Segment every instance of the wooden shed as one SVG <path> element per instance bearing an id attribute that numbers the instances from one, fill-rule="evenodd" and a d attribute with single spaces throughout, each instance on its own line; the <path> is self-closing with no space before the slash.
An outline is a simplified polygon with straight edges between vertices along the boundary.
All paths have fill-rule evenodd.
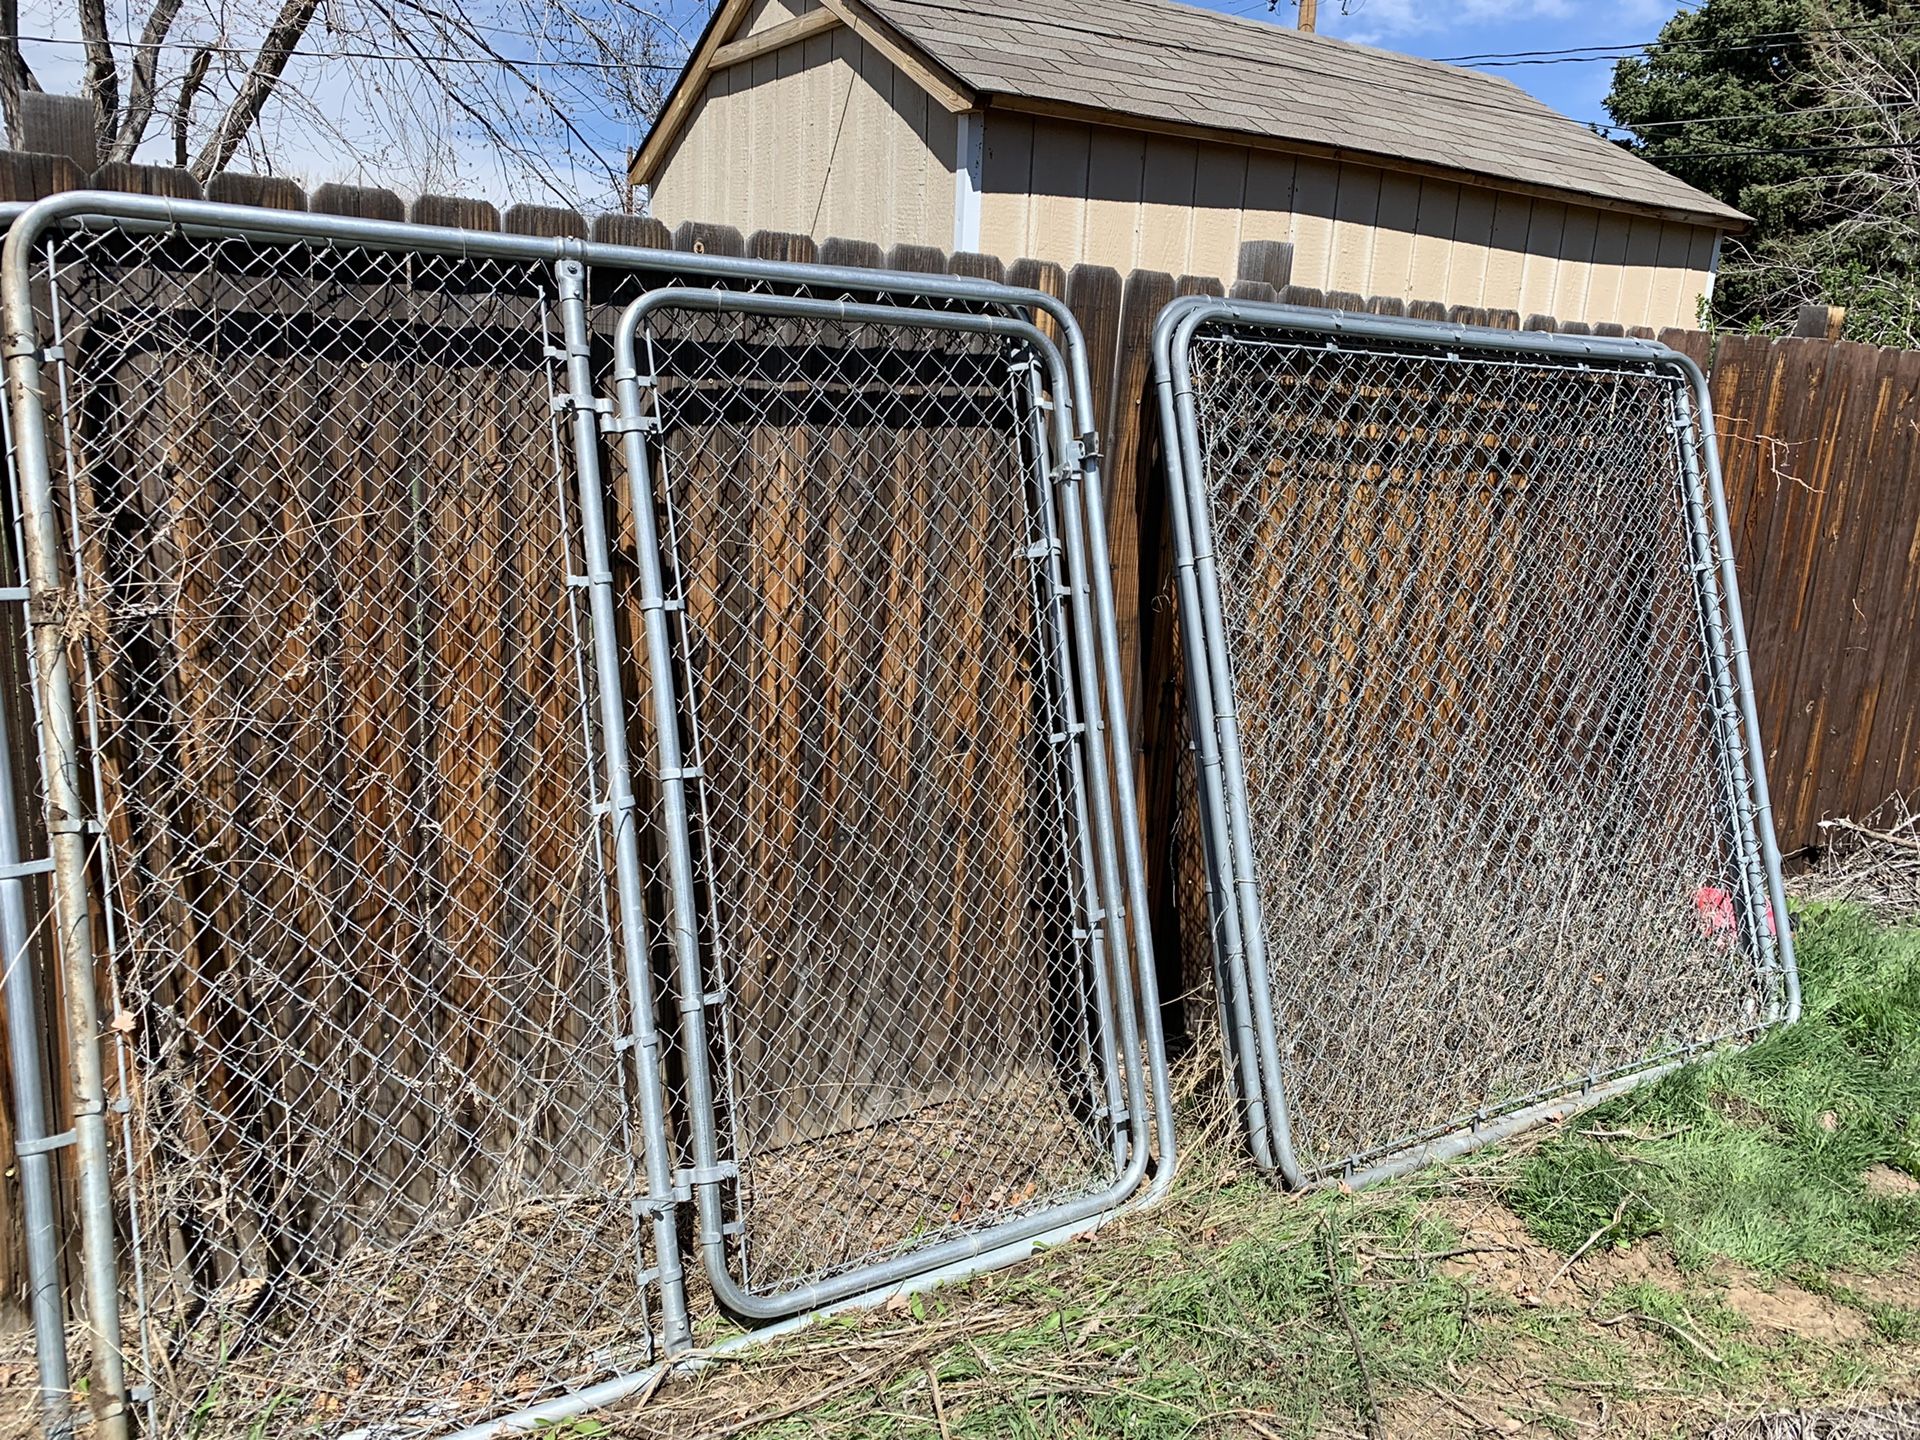
<path id="1" fill-rule="evenodd" d="M 1232 278 L 1241 241 L 1290 240 L 1297 284 L 1653 327 L 1692 324 L 1712 280 L 1720 235 L 1745 227 L 1740 212 L 1649 165 L 1496 77 L 1250 20 L 1148 0 L 728 0 L 715 13 L 632 167 L 657 217 L 896 243 Z"/>

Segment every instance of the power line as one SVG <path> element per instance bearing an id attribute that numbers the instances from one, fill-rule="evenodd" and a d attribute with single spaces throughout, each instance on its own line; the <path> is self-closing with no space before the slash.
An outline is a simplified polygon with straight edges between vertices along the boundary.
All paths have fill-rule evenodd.
<path id="1" fill-rule="evenodd" d="M 1658 158 L 1662 161 L 1673 159 L 1711 159 L 1729 157 L 1814 156 L 1858 153 L 1920 150 L 1920 141 L 1848 144 L 1831 146 L 1741 148 L 1676 152 L 1661 152 Z"/>
<path id="2" fill-rule="evenodd" d="M 1613 122 L 1585 121 L 1597 128 L 1635 132 L 1659 128 L 1683 128 L 1695 125 L 1733 121 L 1765 119 L 1784 120 L 1801 117 L 1840 113 L 1854 113 L 1878 108 L 1869 104 L 1848 104 L 1779 111 L 1763 116 L 1750 112 L 1647 121 L 1629 125 Z"/>
<path id="3" fill-rule="evenodd" d="M 685 67 L 682 62 L 669 62 L 514 59 L 506 56 L 468 56 L 355 49 L 315 51 L 297 48 L 288 52 L 293 57 L 321 60 L 368 60 L 476 66 L 496 66 L 513 69 L 552 69 L 624 72 L 635 70 L 676 73 Z M 190 41 L 167 40 L 156 42 L 116 39 L 107 42 L 118 49 L 203 51 L 217 57 L 253 57 L 256 47 L 225 45 L 200 45 Z M 17 38 L 21 44 L 41 44 L 81 48 L 87 43 L 78 37 L 63 37 L 24 35 Z M 545 37 L 525 36 L 528 41 Z"/>
<path id="4" fill-rule="evenodd" d="M 1736 42 L 1655 39 L 1645 42 L 1526 51 L 1501 52 L 1435 57 L 1439 63 L 1468 65 L 1479 69 L 1574 63 L 1612 63 L 1657 51 L 1696 54 L 1732 53 L 1771 48 L 1783 41 L 1802 40 L 1814 35 L 1871 32 L 1911 33 L 1916 27 L 1915 22 L 1870 22 L 1843 26 L 1811 26 L 1789 31 L 1756 32 Z"/>

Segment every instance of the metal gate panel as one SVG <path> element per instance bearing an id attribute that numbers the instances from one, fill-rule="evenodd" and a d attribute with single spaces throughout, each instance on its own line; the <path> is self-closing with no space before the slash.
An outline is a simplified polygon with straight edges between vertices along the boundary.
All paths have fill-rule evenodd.
<path id="1" fill-rule="evenodd" d="M 1026 320 L 784 296 L 658 291 L 629 309 L 616 346 L 619 431 L 632 484 L 653 691 L 653 766 L 665 820 L 682 1009 L 687 1025 L 717 1030 L 716 1066 L 696 1030 L 687 1043 L 694 1182 L 708 1279 L 733 1310 L 768 1315 L 805 1308 L 1108 1210 L 1140 1183 L 1149 1150 L 1141 1053 L 1127 964 L 1119 859 L 1103 746 L 1084 718 L 1102 705 L 1064 360 Z"/>
<path id="2" fill-rule="evenodd" d="M 1639 1079 L 1703 1048 L 1748 1036 L 1798 1009 L 1795 977 L 1704 385 L 1690 361 L 1653 343 L 1512 333 L 1200 299 L 1168 307 L 1156 332 L 1156 375 L 1168 434 L 1184 655 L 1224 1023 L 1256 1156 L 1291 1182 L 1365 1178 L 1483 1142 L 1568 1101 Z"/>
<path id="3" fill-rule="evenodd" d="M 1166 1191 L 1175 1155 L 1129 769 L 1099 480 L 1085 343 L 1057 299 L 974 279 L 789 265 L 126 195 L 70 194 L 13 215 L 4 268 L 11 435 L 41 749 L 50 856 L 1 873 L 0 939 L 19 954 L 18 880 L 47 871 L 74 1127 L 24 1155 L 23 1185 L 48 1198 L 45 1155 L 73 1146 L 89 1342 L 85 1387 L 103 1440 L 125 1434 L 129 1412 L 162 1435 L 245 1416 L 251 1434 L 550 1422 L 641 1387 L 719 1304 L 755 1321 L 995 1266 Z M 882 750 L 909 759 L 924 850 L 877 851 L 846 887 L 893 884 L 884 858 L 946 879 L 941 923 L 866 976 L 836 972 L 873 1035 L 918 1037 L 883 1099 L 858 1067 L 803 1095 L 734 1100 L 758 1033 L 851 1048 L 846 1033 L 717 1002 L 704 956 L 674 930 L 694 838 L 772 862 L 782 827 L 762 797 L 752 838 L 671 812 L 681 708 L 652 671 L 672 610 L 648 604 L 698 526 L 649 537 L 649 487 L 610 484 L 600 451 L 638 444 L 606 400 L 618 314 L 664 285 L 680 306 L 816 326 L 880 326 L 881 344 L 781 343 L 829 367 L 815 401 L 869 407 L 818 429 L 823 445 L 870 452 L 827 473 L 915 493 L 867 596 L 921 606 L 928 663 L 902 691 L 883 665 L 859 694 Z M 781 1279 L 767 1190 L 806 1146 L 833 1195 Z M 892 1124 L 921 1163 L 911 1221 L 848 1236 L 903 1167 L 847 1140 L 847 1118 Z M 806 593 L 764 562 L 726 595 L 768 613 Z M 761 953 L 814 935 L 818 910 L 768 915 Z M 42 1307 L 43 1383 L 63 1387 L 58 1307 Z M 778 508 L 748 523 L 749 546 L 779 554 Z M 779 727 L 736 771 L 792 756 Z M 792 896 L 792 871 L 732 871 Z M 715 1283 L 682 1281 L 689 1239 Z M 947 714 L 900 703 L 923 681 Z M 742 388 L 722 413 L 779 399 Z M 969 693 L 962 654 L 986 666 Z M 1045 315 L 1064 357 L 1029 322 Z"/>
<path id="4" fill-rule="evenodd" d="M 63 922 L 97 951 L 121 1270 L 129 1393 L 159 1435 L 242 1415 L 284 1429 L 500 1412 L 654 1359 L 653 1264 L 641 1135 L 624 1045 L 633 1027 L 614 951 L 595 712 L 570 458 L 557 431 L 552 265 L 109 230 L 46 232 L 29 263 L 40 340 L 46 467 L 23 480 L 25 514 L 50 543 L 30 556 L 49 710 L 71 703 L 71 742 L 50 715 L 51 755 L 72 786 Z M 89 970 L 69 945 L 70 992 Z"/>

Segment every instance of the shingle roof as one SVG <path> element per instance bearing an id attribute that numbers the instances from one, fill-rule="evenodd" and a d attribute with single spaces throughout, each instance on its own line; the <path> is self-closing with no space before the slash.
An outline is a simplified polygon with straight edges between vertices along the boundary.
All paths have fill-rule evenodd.
<path id="1" fill-rule="evenodd" d="M 1739 225 L 1741 212 L 1624 151 L 1500 78 L 1279 26 L 1156 0 L 864 0 L 869 8 L 969 88 L 981 94 L 1056 103 L 1437 167 Z"/>

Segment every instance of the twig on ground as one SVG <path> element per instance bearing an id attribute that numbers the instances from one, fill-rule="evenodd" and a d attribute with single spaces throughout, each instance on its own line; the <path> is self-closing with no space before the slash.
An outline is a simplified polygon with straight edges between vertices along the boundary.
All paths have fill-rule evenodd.
<path id="1" fill-rule="evenodd" d="M 1333 1224 L 1330 1211 L 1321 1222 L 1320 1235 L 1331 1300 L 1347 1334 L 1354 1356 L 1362 1391 L 1364 1427 L 1369 1440 L 1384 1440 L 1384 1428 L 1381 1421 L 1381 1413 L 1363 1343 L 1346 1300 L 1346 1283 L 1340 1274 L 1333 1232 Z"/>
<path id="2" fill-rule="evenodd" d="M 1643 1312 L 1628 1311 L 1607 1319 L 1595 1319 L 1596 1324 L 1608 1328 L 1631 1322 L 1666 1331 L 1676 1337 L 1713 1365 L 1724 1364 L 1724 1358 L 1696 1334 L 1685 1326 Z"/>
<path id="3" fill-rule="evenodd" d="M 1866 826 L 1845 818 L 1836 818 L 1820 821 L 1820 828 L 1840 829 L 1881 843 L 1905 848 L 1920 853 L 1920 838 Z"/>
<path id="4" fill-rule="evenodd" d="M 1626 1207 L 1635 1196 L 1630 1191 L 1623 1194 L 1611 1218 L 1601 1227 L 1595 1230 L 1567 1259 L 1535 1296 L 1537 1301 L 1544 1301 L 1547 1295 L 1589 1249 L 1604 1236 L 1619 1226 L 1624 1216 Z"/>
<path id="5" fill-rule="evenodd" d="M 1490 1419 L 1463 1401 L 1430 1382 L 1425 1382 L 1425 1388 L 1438 1399 L 1480 1428 L 1498 1434 L 1510 1433 L 1520 1427 L 1520 1423 L 1509 1419 L 1496 1420 Z"/>
<path id="6" fill-rule="evenodd" d="M 941 1440 L 952 1440 L 952 1434 L 947 1415 L 936 1368 L 932 1360 L 927 1360 L 924 1366 L 929 1386 L 931 1403 Z"/>

